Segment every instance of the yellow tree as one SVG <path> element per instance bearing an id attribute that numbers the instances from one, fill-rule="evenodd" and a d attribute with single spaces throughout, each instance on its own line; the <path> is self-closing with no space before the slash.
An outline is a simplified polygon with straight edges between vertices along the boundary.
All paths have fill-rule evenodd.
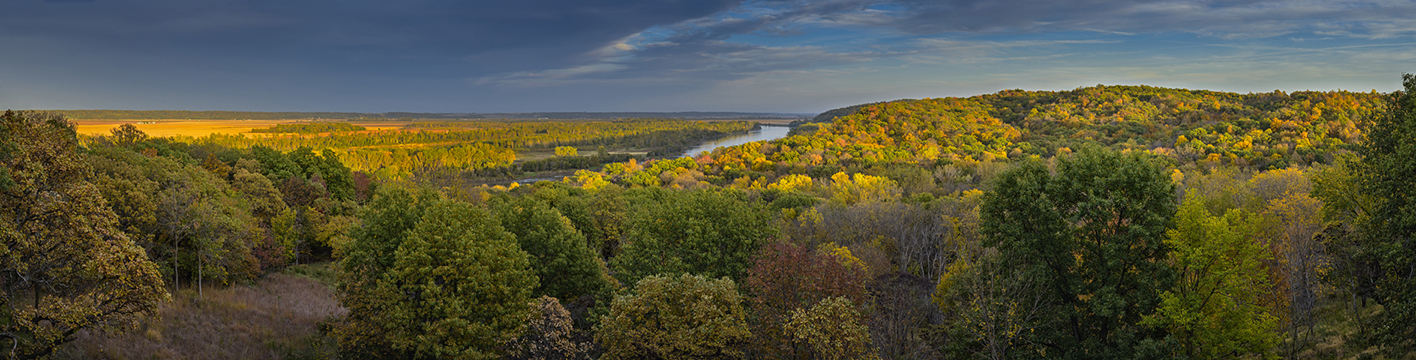
<path id="1" fill-rule="evenodd" d="M 833 201 L 845 205 L 850 205 L 859 203 L 884 202 L 900 199 L 901 190 L 894 180 L 884 177 L 861 174 L 848 175 L 842 171 L 831 176 L 830 190 Z"/>
<path id="2" fill-rule="evenodd" d="M 566 146 L 561 146 L 554 149 L 555 156 L 564 157 L 578 156 L 578 149 L 574 147 Z"/>
<path id="3" fill-rule="evenodd" d="M 1191 190 L 1176 216 L 1176 228 L 1167 232 L 1166 244 L 1171 247 L 1170 255 L 1180 276 L 1174 288 L 1161 294 L 1162 302 L 1156 314 L 1146 319 L 1144 323 L 1168 329 L 1178 342 L 1186 357 L 1194 359 L 1234 358 L 1255 354 L 1274 356 L 1267 351 L 1280 341 L 1275 329 L 1278 321 L 1260 302 L 1265 289 L 1271 286 L 1263 262 L 1270 256 L 1256 239 L 1257 227 L 1256 217 L 1241 210 L 1231 210 L 1223 216 L 1213 216 L 1205 207 L 1203 197 Z"/>

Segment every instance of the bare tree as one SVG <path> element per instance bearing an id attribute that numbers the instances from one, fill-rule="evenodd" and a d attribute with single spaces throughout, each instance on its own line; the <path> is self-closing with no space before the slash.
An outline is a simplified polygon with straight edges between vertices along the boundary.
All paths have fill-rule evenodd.
<path id="1" fill-rule="evenodd" d="M 1037 288 L 1039 283 L 1033 275 L 1002 266 L 992 257 L 986 257 L 970 266 L 950 287 L 939 301 L 950 308 L 954 317 L 954 341 L 970 345 L 963 347 L 979 357 L 995 360 L 1012 358 L 1014 352 L 1029 342 L 1029 336 L 1038 325 L 1048 307 L 1044 292 Z"/>

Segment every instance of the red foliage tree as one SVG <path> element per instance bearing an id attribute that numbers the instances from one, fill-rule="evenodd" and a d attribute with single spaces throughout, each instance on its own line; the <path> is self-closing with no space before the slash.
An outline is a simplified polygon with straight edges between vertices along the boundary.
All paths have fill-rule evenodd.
<path id="1" fill-rule="evenodd" d="M 753 316 L 751 324 L 755 340 L 754 350 L 763 358 L 791 359 L 809 357 L 811 353 L 797 347 L 783 329 L 783 325 L 794 309 L 809 308 L 827 297 L 843 297 L 855 304 L 866 304 L 866 271 L 859 267 L 847 267 L 833 255 L 821 254 L 802 246 L 784 243 L 774 243 L 763 247 L 746 281 L 747 289 L 752 296 L 750 306 Z"/>

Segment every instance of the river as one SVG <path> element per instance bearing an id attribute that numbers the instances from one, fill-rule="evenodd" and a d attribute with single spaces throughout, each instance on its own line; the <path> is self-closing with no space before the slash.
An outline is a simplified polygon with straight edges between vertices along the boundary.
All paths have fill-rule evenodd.
<path id="1" fill-rule="evenodd" d="M 732 135 L 694 147 L 685 152 L 682 156 L 689 157 L 698 155 L 700 152 L 709 151 L 719 147 L 734 146 L 756 141 L 771 140 L 785 137 L 792 127 L 784 126 L 762 125 L 760 129 L 747 132 L 749 133 L 738 135 Z"/>
<path id="2" fill-rule="evenodd" d="M 711 151 L 718 147 L 733 146 L 755 141 L 772 140 L 785 137 L 792 128 L 787 126 L 769 125 L 763 124 L 759 130 L 750 131 L 745 134 L 731 135 L 717 140 L 702 144 L 687 151 L 682 156 L 694 156 L 703 151 Z M 565 176 L 569 176 L 569 173 L 563 175 L 547 177 L 543 176 L 510 180 L 486 182 L 490 185 L 504 185 L 514 182 L 528 185 L 540 181 L 559 181 Z"/>

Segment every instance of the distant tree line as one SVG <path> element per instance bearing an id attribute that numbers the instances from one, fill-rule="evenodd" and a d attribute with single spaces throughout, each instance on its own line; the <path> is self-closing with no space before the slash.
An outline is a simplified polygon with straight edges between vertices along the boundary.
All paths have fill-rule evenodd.
<path id="1" fill-rule="evenodd" d="M 266 128 L 259 128 L 250 130 L 251 133 L 282 133 L 313 134 L 342 132 L 363 131 L 367 128 L 345 122 L 317 122 L 313 123 L 280 124 Z"/>

